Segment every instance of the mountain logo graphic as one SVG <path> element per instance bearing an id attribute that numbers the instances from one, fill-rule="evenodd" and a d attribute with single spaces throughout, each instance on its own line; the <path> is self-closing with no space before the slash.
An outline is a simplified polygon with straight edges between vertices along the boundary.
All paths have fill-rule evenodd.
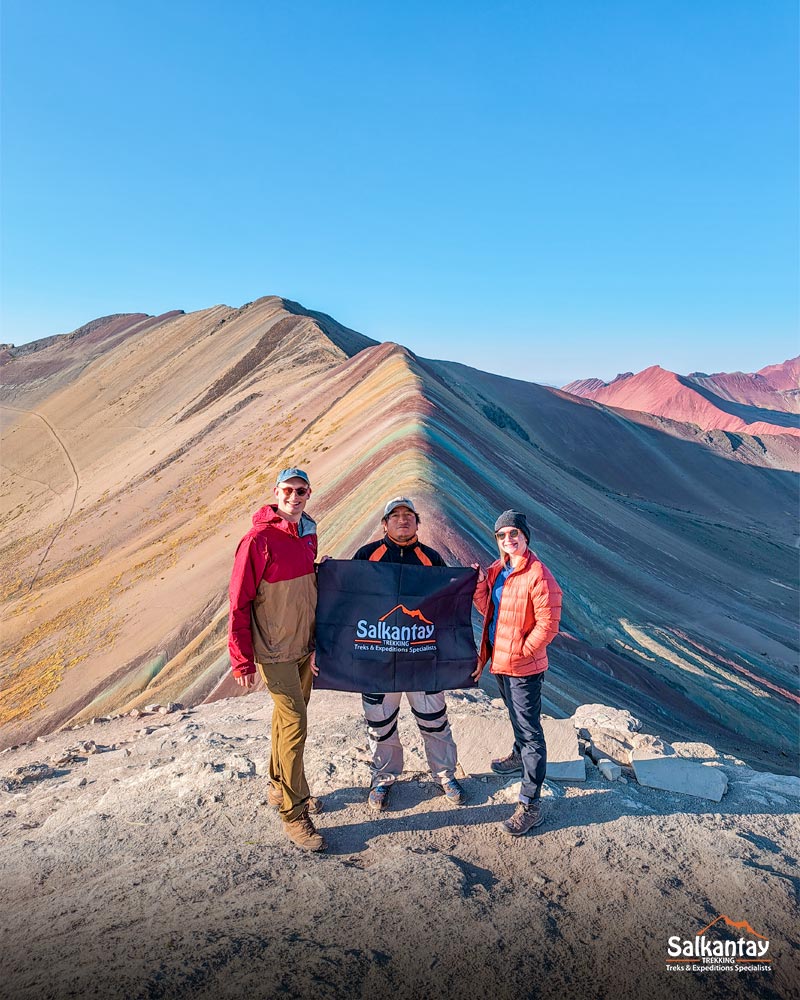
<path id="1" fill-rule="evenodd" d="M 429 625 L 433 624 L 429 619 L 425 617 L 421 611 L 417 609 L 413 610 L 409 610 L 403 603 L 397 605 L 378 620 L 384 621 L 390 617 L 394 612 L 399 611 L 411 618 L 417 619 Z"/>
<path id="2" fill-rule="evenodd" d="M 709 930 L 722 921 L 725 925 L 733 930 L 738 930 L 762 939 L 763 940 L 768 940 L 765 936 L 760 934 L 754 930 L 747 920 L 738 921 L 733 921 L 726 915 L 722 914 L 717 917 L 707 925 L 698 933 L 698 937 L 702 936 Z"/>
<path id="3" fill-rule="evenodd" d="M 671 971 L 691 967 L 693 971 L 731 971 L 745 966 L 751 971 L 770 971 L 772 962 L 768 955 L 770 943 L 768 938 L 754 929 L 747 919 L 734 920 L 724 914 L 720 914 L 707 924 L 691 938 L 682 938 L 677 935 L 668 938 L 667 969 Z"/>
<path id="4" fill-rule="evenodd" d="M 435 625 L 420 609 L 409 609 L 405 604 L 400 603 L 374 621 L 363 619 L 359 620 L 356 626 L 355 645 L 370 652 L 379 651 L 390 652 L 429 653 L 436 651 Z"/>

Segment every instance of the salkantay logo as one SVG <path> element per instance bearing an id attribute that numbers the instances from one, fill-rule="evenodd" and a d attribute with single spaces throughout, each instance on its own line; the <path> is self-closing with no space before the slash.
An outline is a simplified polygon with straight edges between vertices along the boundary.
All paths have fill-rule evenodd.
<path id="1" fill-rule="evenodd" d="M 361 618 L 357 623 L 356 628 L 355 648 L 364 651 L 381 651 L 389 653 L 403 652 L 416 653 L 436 651 L 435 625 L 418 609 L 409 609 L 403 604 L 399 604 L 373 623 Z M 395 618 L 393 622 L 388 621 L 394 614 Z"/>
<path id="2" fill-rule="evenodd" d="M 756 972 L 771 971 L 771 959 L 767 957 L 770 945 L 769 939 L 753 929 L 747 920 L 734 921 L 722 913 L 691 938 L 682 938 L 677 935 L 668 938 L 666 971 L 735 972 Z M 707 934 L 711 929 L 741 931 L 738 937 L 713 938 Z"/>

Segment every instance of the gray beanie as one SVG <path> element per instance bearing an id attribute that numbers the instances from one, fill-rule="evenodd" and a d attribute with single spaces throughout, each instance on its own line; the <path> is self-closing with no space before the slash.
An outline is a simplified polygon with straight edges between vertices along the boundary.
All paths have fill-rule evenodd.
<path id="1" fill-rule="evenodd" d="M 525 514 L 515 510 L 507 510 L 500 515 L 496 521 L 494 527 L 495 533 L 501 529 L 510 527 L 520 529 L 525 536 L 527 542 L 530 543 L 530 530 Z"/>

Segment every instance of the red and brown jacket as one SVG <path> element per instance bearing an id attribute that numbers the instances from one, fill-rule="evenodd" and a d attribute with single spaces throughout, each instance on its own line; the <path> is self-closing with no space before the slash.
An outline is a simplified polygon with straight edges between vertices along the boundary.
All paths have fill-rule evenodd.
<path id="1" fill-rule="evenodd" d="M 314 648 L 314 626 L 317 592 L 315 565 L 317 550 L 316 523 L 304 513 L 297 524 L 287 521 L 278 514 L 276 505 L 266 505 L 253 515 L 253 527 L 244 537 L 237 548 L 230 585 L 229 648 L 232 672 L 237 677 L 255 673 L 255 663 L 268 664 L 300 659 Z"/>
<path id="2" fill-rule="evenodd" d="M 488 568 L 486 577 L 476 588 L 474 603 L 484 617 L 479 662 L 483 665 L 492 657 L 491 672 L 516 676 L 527 676 L 545 671 L 548 666 L 546 647 L 558 633 L 562 601 L 562 591 L 549 569 L 528 549 L 525 563 L 507 577 L 501 593 L 499 609 L 495 610 L 491 597 L 492 588 L 506 561 L 499 559 Z M 497 616 L 494 649 L 489 648 L 489 627 L 495 612 Z"/>

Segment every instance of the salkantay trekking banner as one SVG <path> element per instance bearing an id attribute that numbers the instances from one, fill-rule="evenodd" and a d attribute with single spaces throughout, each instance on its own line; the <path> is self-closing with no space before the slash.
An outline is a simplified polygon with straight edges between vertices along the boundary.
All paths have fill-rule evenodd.
<path id="1" fill-rule="evenodd" d="M 316 623 L 316 662 L 320 671 L 313 684 L 318 688 L 360 692 L 437 691 L 477 686 L 471 676 L 478 662 L 471 621 L 472 603 L 478 572 L 470 568 L 410 566 L 355 560 L 329 560 L 318 567 L 318 597 Z"/>

